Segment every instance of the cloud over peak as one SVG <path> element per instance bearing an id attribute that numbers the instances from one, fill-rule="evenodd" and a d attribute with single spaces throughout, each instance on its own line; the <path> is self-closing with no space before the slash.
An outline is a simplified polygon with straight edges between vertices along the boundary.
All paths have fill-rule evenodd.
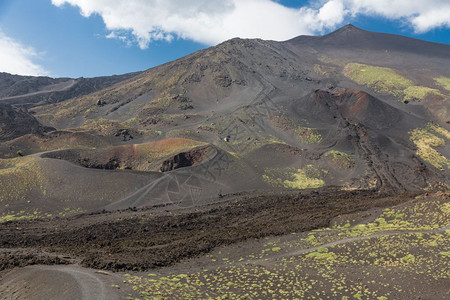
<path id="1" fill-rule="evenodd" d="M 300 34 L 310 34 L 314 32 L 308 23 L 304 21 L 304 17 L 311 14 L 311 11 L 288 8 L 276 2 L 269 0 L 193 0 L 187 1 L 179 0 L 52 0 L 53 4 L 60 6 L 67 4 L 79 7 L 83 16 L 89 16 L 93 14 L 99 14 L 103 19 L 108 30 L 115 31 L 125 30 L 132 34 L 141 47 L 145 48 L 152 40 L 169 40 L 176 37 L 191 40 L 205 44 L 212 45 L 234 37 L 251 38 L 260 38 L 278 40 L 288 39 Z M 324 22 L 322 27 L 329 26 L 331 22 Z M 318 26 L 314 23 L 314 31 Z"/>
<path id="2" fill-rule="evenodd" d="M 79 7 L 82 15 L 87 17 L 95 13 L 102 17 L 107 29 L 111 31 L 110 37 L 117 37 L 125 41 L 126 33 L 143 48 L 148 47 L 149 43 L 156 40 L 165 40 L 169 41 L 175 38 L 187 39 L 209 45 L 213 45 L 233 37 L 284 40 L 303 34 L 321 33 L 327 30 L 334 29 L 351 18 L 361 15 L 376 15 L 395 20 L 402 20 L 414 28 L 415 32 L 420 33 L 439 27 L 450 27 L 450 1 L 445 0 L 326 0 L 311 2 L 311 5 L 296 9 L 283 6 L 281 1 L 267 0 L 104 0 L 52 0 L 53 5 L 60 6 L 67 4 Z"/>

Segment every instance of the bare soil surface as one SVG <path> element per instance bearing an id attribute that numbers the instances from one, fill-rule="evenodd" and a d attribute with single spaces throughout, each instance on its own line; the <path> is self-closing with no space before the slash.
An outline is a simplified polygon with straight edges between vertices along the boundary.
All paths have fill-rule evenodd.
<path id="1" fill-rule="evenodd" d="M 186 260 L 174 265 L 146 272 L 133 272 L 124 275 L 125 285 L 139 292 L 138 297 L 149 299 L 156 297 L 233 299 L 243 297 L 256 299 L 447 299 L 449 278 L 448 241 L 449 230 L 448 192 L 414 197 L 393 207 L 372 209 L 339 216 L 331 227 L 303 232 L 293 232 L 279 236 L 270 236 L 218 247 L 206 255 Z"/>
<path id="2" fill-rule="evenodd" d="M 409 194 L 389 196 L 373 192 L 344 192 L 329 190 L 321 192 L 313 191 L 300 193 L 266 194 L 254 196 L 241 196 L 224 203 L 200 208 L 170 211 L 170 206 L 164 211 L 159 208 L 81 215 L 75 217 L 44 220 L 6 222 L 0 225 L 0 269 L 5 269 L 33 264 L 61 264 L 75 262 L 80 262 L 83 266 L 117 271 L 124 270 L 143 270 L 170 265 L 183 259 L 207 253 L 218 246 L 230 244 L 248 239 L 310 230 L 327 226 L 335 216 L 368 209 L 393 205 L 409 199 Z"/>
<path id="3" fill-rule="evenodd" d="M 248 294 L 257 299 L 320 297 L 377 297 L 383 295 L 390 299 L 410 299 L 411 295 L 433 299 L 445 299 L 447 278 L 446 269 L 447 263 L 439 257 L 448 246 L 445 240 L 448 229 L 448 193 L 439 192 L 430 196 L 406 194 L 392 196 L 366 191 L 345 192 L 330 189 L 321 191 L 313 190 L 298 193 L 273 193 L 224 196 L 222 203 L 201 207 L 179 209 L 169 206 L 90 214 L 30 222 L 8 222 L 1 225 L 0 295 L 5 299 L 150 299 L 161 297 L 189 298 L 228 297 L 232 298 Z M 284 288 L 285 284 L 296 287 L 290 292 Z M 422 272 L 421 264 L 427 264 L 428 271 Z M 316 258 L 310 255 L 324 255 Z"/>
<path id="4" fill-rule="evenodd" d="M 12 271 L 1 278 L 0 285 L 0 291 L 1 299 L 26 299 L 30 300 L 51 299 L 67 300 L 78 299 L 107 300 L 124 299 L 127 294 L 122 290 L 113 287 L 120 282 L 117 275 L 106 272 L 99 272 L 95 270 L 74 266 L 41 266 L 32 266 Z"/>

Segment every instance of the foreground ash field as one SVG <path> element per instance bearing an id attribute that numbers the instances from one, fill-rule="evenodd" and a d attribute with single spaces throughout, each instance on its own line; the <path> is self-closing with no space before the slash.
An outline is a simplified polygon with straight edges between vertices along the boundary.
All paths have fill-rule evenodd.
<path id="1" fill-rule="evenodd" d="M 369 32 L 350 25 L 321 37 L 301 36 L 285 42 L 234 39 L 144 72 L 116 76 L 85 79 L 26 77 L 0 73 L 0 295 L 5 299 L 156 299 L 177 298 L 258 299 L 262 298 L 407 299 L 444 299 L 449 297 L 450 271 L 450 207 L 448 187 L 450 147 L 450 47 L 399 36 Z"/>

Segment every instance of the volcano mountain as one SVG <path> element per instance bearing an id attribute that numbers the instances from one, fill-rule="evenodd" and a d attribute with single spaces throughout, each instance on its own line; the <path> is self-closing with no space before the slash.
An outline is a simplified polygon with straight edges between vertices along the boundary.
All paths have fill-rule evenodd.
<path id="1" fill-rule="evenodd" d="M 146 71 L 119 76 L 87 79 L 60 79 L 23 77 L 1 74 L 0 80 L 0 221 L 31 223 L 40 219 L 54 222 L 75 215 L 116 219 L 120 213 L 133 213 L 136 218 L 149 213 L 160 214 L 154 226 L 146 223 L 145 228 L 160 239 L 153 244 L 147 241 L 142 232 L 134 232 L 147 247 L 165 247 L 173 242 L 158 234 L 171 226 L 200 226 L 197 210 L 208 209 L 205 218 L 214 218 L 221 210 L 210 208 L 224 203 L 243 213 L 248 211 L 236 204 L 237 199 L 251 199 L 249 208 L 266 219 L 262 205 L 273 213 L 280 211 L 289 220 L 285 230 L 309 230 L 322 226 L 335 217 L 386 203 L 399 204 L 400 200 L 386 197 L 447 190 L 450 162 L 450 46 L 388 34 L 365 31 L 352 25 L 323 36 L 301 36 L 282 42 L 236 38 Z M 198 248 L 177 244 L 172 252 L 163 258 L 160 249 L 148 257 L 134 250 L 128 260 L 102 238 L 90 219 L 70 233 L 96 249 L 74 251 L 62 233 L 24 233 L 24 243 L 10 235 L 0 241 L 5 248 L 24 246 L 37 249 L 43 245 L 57 245 L 58 250 L 80 258 L 85 266 L 119 270 L 137 270 L 167 265 L 209 251 L 217 246 L 273 234 L 288 234 L 271 218 L 276 229 L 261 234 L 243 220 L 230 213 L 234 226 L 248 230 L 213 242 L 198 242 L 202 233 L 193 233 L 193 243 L 198 243 Z M 287 215 L 299 208 L 283 209 L 306 196 L 326 207 L 322 214 L 311 208 L 311 226 L 302 227 L 306 219 Z M 124 227 L 115 224 L 109 240 L 119 239 L 121 247 L 126 247 Z M 168 221 L 169 215 L 188 209 L 189 217 L 177 217 L 180 222 Z M 11 253 L 9 259 L 24 265 L 22 256 Z M 115 254 L 106 257 L 97 250 L 102 247 Z M 355 202 L 354 197 L 372 199 L 370 203 Z M 52 263 L 57 260 L 54 256 L 36 262 Z M 122 226 L 138 226 L 132 220 Z M 329 208 L 333 200 L 340 205 Z"/>

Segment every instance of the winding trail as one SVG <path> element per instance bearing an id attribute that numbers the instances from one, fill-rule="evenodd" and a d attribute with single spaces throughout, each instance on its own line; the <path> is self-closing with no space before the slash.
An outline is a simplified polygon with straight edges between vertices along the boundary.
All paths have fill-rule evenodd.
<path id="1" fill-rule="evenodd" d="M 321 245 L 303 249 L 282 253 L 276 255 L 272 255 L 268 258 L 272 259 L 276 259 L 285 257 L 289 257 L 302 255 L 307 253 L 316 251 L 321 248 L 327 248 L 335 246 L 340 245 L 372 239 L 387 236 L 394 236 L 415 233 L 429 234 L 430 233 L 440 233 L 444 232 L 450 228 L 450 224 L 446 226 L 447 227 L 425 230 L 403 230 L 383 231 L 377 232 L 369 235 L 365 235 L 356 237 L 350 237 L 323 244 Z M 245 263 L 255 264 L 259 264 L 264 263 L 267 258 L 263 259 L 259 259 L 248 262 Z"/>
<path id="2" fill-rule="evenodd" d="M 6 274 L 0 281 L 0 291 L 1 299 L 26 299 L 33 300 L 50 299 L 69 300 L 73 299 L 90 300 L 108 300 L 123 299 L 124 296 L 122 292 L 112 287 L 112 284 L 120 282 L 113 273 L 100 273 L 93 270 L 75 266 L 46 266 L 36 265 L 14 270 Z"/>
<path id="3" fill-rule="evenodd" d="M 66 91 L 73 87 L 77 82 L 77 80 L 73 79 L 69 80 L 63 83 L 68 85 L 63 85 L 63 87 L 55 88 L 54 87 L 47 90 L 45 90 L 24 94 L 13 96 L 8 97 L 0 98 L 0 101 L 10 100 L 24 98 L 28 97 L 33 96 L 55 92 L 59 92 Z M 59 86 L 63 84 L 56 84 L 58 85 L 53 85 L 55 86 Z"/>

